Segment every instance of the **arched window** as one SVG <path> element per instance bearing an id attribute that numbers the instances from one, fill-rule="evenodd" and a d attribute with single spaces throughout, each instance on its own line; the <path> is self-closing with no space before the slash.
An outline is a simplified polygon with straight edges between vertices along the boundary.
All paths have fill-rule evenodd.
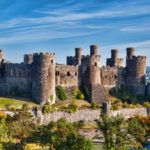
<path id="1" fill-rule="evenodd" d="M 51 60 L 51 63 L 53 63 L 53 60 Z"/>
<path id="2" fill-rule="evenodd" d="M 56 76 L 59 76 L 59 71 L 56 71 Z"/>
<path id="3" fill-rule="evenodd" d="M 95 61 L 95 66 L 97 66 L 97 63 Z"/>
<path id="4" fill-rule="evenodd" d="M 77 72 L 75 72 L 75 76 L 77 76 Z"/>
<path id="5" fill-rule="evenodd" d="M 114 78 L 117 79 L 117 75 L 115 75 Z"/>
<path id="6" fill-rule="evenodd" d="M 70 72 L 68 70 L 67 75 L 68 76 L 70 76 Z"/>

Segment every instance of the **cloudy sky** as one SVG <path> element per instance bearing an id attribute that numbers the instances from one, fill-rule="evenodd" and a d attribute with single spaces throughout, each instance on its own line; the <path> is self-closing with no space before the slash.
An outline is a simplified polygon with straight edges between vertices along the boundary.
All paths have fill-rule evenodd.
<path id="1" fill-rule="evenodd" d="M 57 57 L 57 62 L 61 63 L 65 63 L 65 59 L 67 55 L 74 55 L 74 47 L 82 47 L 84 50 L 84 54 L 89 54 L 89 44 L 99 44 L 99 52 L 102 58 L 102 63 L 104 66 L 106 57 L 110 57 L 110 49 L 116 48 L 120 51 L 119 56 L 125 58 L 125 48 L 131 46 L 136 48 L 136 55 L 145 55 L 149 58 L 147 62 L 150 66 L 150 1 L 148 0 L 81 0 L 12 0 L 0 0 L 0 46 L 5 52 L 5 58 L 13 62 L 21 62 L 23 59 L 23 54 L 43 51 L 44 52 L 55 52 Z"/>

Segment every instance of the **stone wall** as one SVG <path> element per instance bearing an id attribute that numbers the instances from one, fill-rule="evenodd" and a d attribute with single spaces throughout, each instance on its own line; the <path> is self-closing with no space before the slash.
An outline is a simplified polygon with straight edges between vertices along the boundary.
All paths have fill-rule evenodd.
<path id="1" fill-rule="evenodd" d="M 101 70 L 101 75 L 102 85 L 107 88 L 111 87 L 115 87 L 117 85 L 118 81 L 118 76 L 119 78 L 118 73 L 118 68 L 116 67 L 102 67 Z"/>
<path id="2" fill-rule="evenodd" d="M 70 122 L 74 122 L 78 121 L 83 120 L 86 122 L 94 122 L 94 120 L 99 118 L 100 116 L 100 110 L 85 109 L 81 109 L 83 110 L 80 110 L 75 113 L 70 114 L 70 113 L 65 112 L 61 111 L 52 113 L 45 115 L 42 114 L 40 110 L 38 110 L 37 115 L 38 120 L 40 120 L 41 124 L 47 124 L 51 121 L 56 121 L 60 119 L 61 118 L 65 118 Z"/>
<path id="3" fill-rule="evenodd" d="M 37 114 L 37 117 L 41 124 L 47 124 L 51 121 L 56 121 L 60 119 L 61 118 L 65 118 L 70 122 L 76 122 L 82 120 L 84 120 L 86 122 L 94 122 L 94 120 L 99 119 L 101 112 L 102 111 L 98 109 L 98 110 L 87 109 L 83 109 L 76 112 L 77 113 L 73 113 L 71 114 L 66 112 L 60 111 L 52 113 L 46 115 L 42 114 L 41 110 L 38 110 L 36 116 Z M 122 115 L 121 114 L 127 119 L 128 118 L 134 117 L 136 115 L 149 116 L 150 114 L 148 110 L 150 109 L 149 107 L 149 109 L 145 108 L 135 108 L 131 109 L 125 109 L 113 111 L 109 114 L 112 116 L 117 116 L 118 114 Z"/>
<path id="4" fill-rule="evenodd" d="M 31 69 L 30 65 L 20 64 L 4 63 L 6 64 L 2 64 L 2 67 L 0 75 L 0 95 L 3 96 L 11 94 L 19 94 L 23 96 L 31 96 Z"/>
<path id="5" fill-rule="evenodd" d="M 147 116 L 150 115 L 149 113 L 148 115 L 148 112 L 149 108 L 131 108 L 133 109 L 129 108 L 131 109 L 124 109 L 113 111 L 111 113 L 112 116 L 122 115 L 123 116 L 127 119 L 133 117 L 137 115 L 143 116 Z"/>
<path id="6" fill-rule="evenodd" d="M 77 87 L 78 85 L 79 76 L 78 71 L 79 73 L 78 68 L 79 70 L 78 66 L 61 65 L 59 65 L 57 64 L 56 67 L 56 86 L 61 85 L 61 86 L 66 88 L 69 87 Z"/>

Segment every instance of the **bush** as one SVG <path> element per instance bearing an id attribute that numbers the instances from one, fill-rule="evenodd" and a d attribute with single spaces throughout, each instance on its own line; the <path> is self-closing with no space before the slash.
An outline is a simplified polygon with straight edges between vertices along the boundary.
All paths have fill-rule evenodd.
<path id="1" fill-rule="evenodd" d="M 27 143 L 29 144 L 25 144 L 24 149 L 25 150 L 41 150 L 43 148 L 41 146 L 33 143 Z"/>
<path id="2" fill-rule="evenodd" d="M 83 100 L 84 98 L 84 96 L 82 92 L 81 92 L 77 87 L 74 92 L 75 97 L 76 99 L 80 99 Z"/>
<path id="3" fill-rule="evenodd" d="M 6 114 L 2 111 L 0 111 L 0 119 L 6 117 Z"/>
<path id="4" fill-rule="evenodd" d="M 59 86 L 57 86 L 56 89 L 56 94 L 58 98 L 58 99 L 63 101 L 67 99 L 67 95 L 66 92 L 63 87 Z"/>
<path id="5" fill-rule="evenodd" d="M 90 92 L 87 86 L 83 86 L 82 89 L 85 99 L 88 100 L 90 99 Z"/>
<path id="6" fill-rule="evenodd" d="M 119 110 L 123 108 L 119 105 L 114 105 L 113 107 L 112 105 L 112 110 Z"/>
<path id="7" fill-rule="evenodd" d="M 73 102 L 69 105 L 68 106 L 68 112 L 70 113 L 74 113 L 78 111 L 78 106 Z"/>
<path id="8" fill-rule="evenodd" d="M 42 113 L 45 114 L 47 114 L 51 112 L 51 106 L 49 105 L 43 105 L 42 109 Z"/>
<path id="9" fill-rule="evenodd" d="M 27 111 L 30 109 L 29 105 L 27 104 L 23 104 L 22 106 L 22 110 Z"/>
<path id="10" fill-rule="evenodd" d="M 146 107 L 150 107 L 150 103 L 148 102 L 144 102 L 143 106 Z"/>
<path id="11" fill-rule="evenodd" d="M 91 103 L 91 108 L 94 109 L 96 109 L 100 107 L 94 102 Z"/>
<path id="12" fill-rule="evenodd" d="M 74 126 L 78 128 L 79 129 L 83 128 L 84 124 L 85 126 L 84 120 L 81 120 L 77 122 L 74 122 Z"/>

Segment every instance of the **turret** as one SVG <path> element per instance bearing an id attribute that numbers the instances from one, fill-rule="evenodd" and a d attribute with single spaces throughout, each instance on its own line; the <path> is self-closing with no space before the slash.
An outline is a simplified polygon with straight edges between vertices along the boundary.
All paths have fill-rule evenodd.
<path id="1" fill-rule="evenodd" d="M 122 58 L 118 58 L 118 50 L 116 49 L 112 49 L 111 52 L 111 58 L 108 58 L 106 64 L 107 66 L 112 67 L 122 67 L 123 65 L 124 60 Z"/>
<path id="2" fill-rule="evenodd" d="M 76 63 L 77 65 L 81 65 L 82 53 L 83 49 L 82 51 L 82 48 L 75 48 L 75 53 Z"/>
<path id="3" fill-rule="evenodd" d="M 0 49 L 0 64 L 1 62 L 4 58 L 4 54 L 3 50 Z"/>
<path id="4" fill-rule="evenodd" d="M 132 59 L 133 55 L 134 57 L 135 48 L 131 47 L 127 48 L 126 47 L 127 53 L 127 59 Z"/>
<path id="5" fill-rule="evenodd" d="M 134 53 L 135 49 L 133 48 L 127 48 L 127 58 L 126 75 L 126 82 L 129 89 L 133 94 L 145 94 L 146 71 L 146 56 L 134 56 Z"/>
<path id="6" fill-rule="evenodd" d="M 96 45 L 90 45 L 90 56 L 95 55 L 95 56 L 98 55 L 98 46 Z"/>
<path id="7" fill-rule="evenodd" d="M 33 56 L 32 73 L 32 95 L 33 99 L 35 99 L 38 103 L 43 104 L 47 102 L 49 102 L 54 103 L 55 101 L 55 54 L 51 53 L 41 53 L 39 54 L 34 54 Z"/>
<path id="8" fill-rule="evenodd" d="M 111 52 L 111 57 L 114 61 L 115 62 L 117 63 L 118 55 L 118 50 L 116 49 L 112 49 Z"/>

